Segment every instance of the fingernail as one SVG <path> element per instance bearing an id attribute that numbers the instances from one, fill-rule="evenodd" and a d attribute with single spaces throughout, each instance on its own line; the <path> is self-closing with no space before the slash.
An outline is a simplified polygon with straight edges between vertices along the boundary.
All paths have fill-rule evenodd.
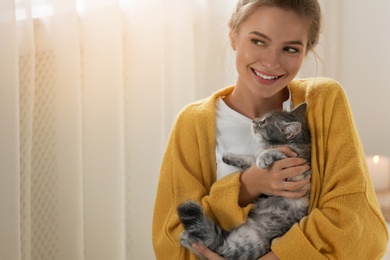
<path id="1" fill-rule="evenodd" d="M 192 248 L 197 250 L 198 248 L 199 250 L 200 246 L 198 243 L 193 243 L 192 246 Z"/>

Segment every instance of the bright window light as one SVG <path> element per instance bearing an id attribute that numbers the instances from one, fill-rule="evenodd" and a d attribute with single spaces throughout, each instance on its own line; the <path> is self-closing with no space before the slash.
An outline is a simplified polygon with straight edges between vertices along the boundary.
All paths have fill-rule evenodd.
<path id="1" fill-rule="evenodd" d="M 23 20 L 30 16 L 28 12 L 30 12 L 30 5 L 31 5 L 31 15 L 32 18 L 45 17 L 53 15 L 53 8 L 52 4 L 48 1 L 44 0 L 36 1 L 31 1 L 31 4 L 30 4 L 25 3 L 28 1 L 19 0 L 15 0 L 15 11 L 16 19 L 19 20 Z"/>

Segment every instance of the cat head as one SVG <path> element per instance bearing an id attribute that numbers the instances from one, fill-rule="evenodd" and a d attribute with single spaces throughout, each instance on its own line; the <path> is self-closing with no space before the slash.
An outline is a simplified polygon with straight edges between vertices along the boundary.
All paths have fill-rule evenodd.
<path id="1" fill-rule="evenodd" d="M 264 142 L 269 145 L 280 145 L 287 144 L 293 142 L 299 142 L 299 138 L 310 136 L 301 132 L 306 131 L 305 120 L 304 116 L 306 111 L 307 105 L 306 103 L 302 103 L 295 108 L 291 112 L 283 111 L 272 111 L 266 114 L 262 117 L 253 120 L 252 127 L 252 131 L 256 138 L 257 138 L 262 142 Z"/>

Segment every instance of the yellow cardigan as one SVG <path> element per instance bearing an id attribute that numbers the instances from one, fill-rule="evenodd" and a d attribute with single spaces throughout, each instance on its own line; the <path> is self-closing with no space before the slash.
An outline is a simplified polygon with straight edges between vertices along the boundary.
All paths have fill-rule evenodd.
<path id="1" fill-rule="evenodd" d="M 312 137 L 312 187 L 310 201 L 309 215 L 296 224 L 282 237 L 273 240 L 272 250 L 281 259 L 359 259 L 366 260 L 381 259 L 386 250 L 388 239 L 387 228 L 379 207 L 369 175 L 363 150 L 345 93 L 336 81 L 325 78 L 311 78 L 313 79 L 294 80 L 289 86 L 292 96 L 293 105 L 306 101 L 308 103 L 307 118 Z M 179 114 L 173 126 L 162 163 L 153 219 L 153 243 L 156 259 L 160 260 L 183 259 L 197 259 L 194 255 L 180 245 L 179 235 L 183 228 L 179 221 L 176 211 L 177 205 L 187 200 L 195 200 L 201 203 L 207 215 L 220 223 L 221 227 L 228 230 L 243 223 L 252 205 L 242 208 L 237 204 L 240 185 L 238 172 L 216 181 L 215 136 L 215 101 L 220 97 L 229 94 L 234 87 L 228 87 L 217 92 L 210 97 L 187 106 Z"/>

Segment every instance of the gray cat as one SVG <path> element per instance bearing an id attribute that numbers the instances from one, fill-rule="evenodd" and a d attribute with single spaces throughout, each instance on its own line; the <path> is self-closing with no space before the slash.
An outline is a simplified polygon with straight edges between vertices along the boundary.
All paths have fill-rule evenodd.
<path id="1" fill-rule="evenodd" d="M 229 260 L 246 260 L 257 259 L 270 251 L 270 246 L 273 239 L 281 236 L 290 229 L 293 224 L 300 221 L 307 213 L 309 202 L 309 191 L 304 197 L 297 199 L 291 199 L 278 196 L 267 196 L 263 195 L 258 198 L 245 223 L 230 231 L 223 230 L 205 215 L 201 207 L 198 203 L 190 201 L 181 204 L 178 208 L 179 217 L 185 229 L 180 236 L 182 246 L 192 250 L 191 244 L 198 241 L 218 254 Z M 252 130 L 254 135 L 266 149 L 257 156 L 256 165 L 261 168 L 267 168 L 276 161 L 286 157 L 283 153 L 272 148 L 286 145 L 309 163 L 311 158 L 310 134 L 305 122 L 304 116 L 307 107 L 307 103 L 303 103 L 290 112 L 282 111 L 273 111 L 253 121 Z M 246 170 L 253 164 L 253 158 L 228 153 L 223 155 L 223 162 Z M 300 175 L 290 178 L 286 181 L 296 181 L 301 180 L 311 174 L 311 170 Z M 200 259 L 205 258 L 197 254 Z"/>

